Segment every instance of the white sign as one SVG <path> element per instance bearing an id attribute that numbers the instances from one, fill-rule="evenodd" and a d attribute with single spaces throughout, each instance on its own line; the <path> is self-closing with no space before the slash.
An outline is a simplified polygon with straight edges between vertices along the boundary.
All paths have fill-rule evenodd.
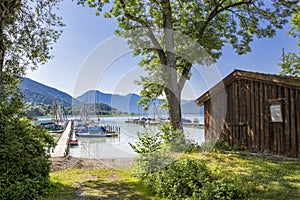
<path id="1" fill-rule="evenodd" d="M 281 107 L 281 105 L 279 104 L 275 105 L 271 105 L 270 108 L 271 114 L 271 118 L 272 122 L 282 122 L 282 118 Z"/>

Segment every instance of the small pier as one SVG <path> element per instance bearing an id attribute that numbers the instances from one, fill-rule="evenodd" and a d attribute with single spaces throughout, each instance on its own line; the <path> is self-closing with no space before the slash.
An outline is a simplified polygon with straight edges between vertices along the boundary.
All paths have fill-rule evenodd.
<path id="1" fill-rule="evenodd" d="M 68 154 L 69 148 L 69 142 L 70 136 L 72 132 L 73 121 L 69 121 L 64 131 L 60 137 L 57 143 L 57 144 L 54 149 L 53 149 L 51 153 L 51 157 L 64 157 Z"/>

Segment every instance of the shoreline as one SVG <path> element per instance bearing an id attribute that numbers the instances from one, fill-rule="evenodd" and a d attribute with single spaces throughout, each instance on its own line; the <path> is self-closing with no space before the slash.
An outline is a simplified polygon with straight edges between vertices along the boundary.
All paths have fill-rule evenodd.
<path id="1" fill-rule="evenodd" d="M 123 167 L 127 167 L 133 164 L 134 162 L 134 158 L 80 158 L 69 156 L 65 156 L 67 157 L 56 157 L 50 158 L 51 162 L 51 172 L 54 172 L 73 168 L 86 169 L 99 169 L 108 168 Z"/>

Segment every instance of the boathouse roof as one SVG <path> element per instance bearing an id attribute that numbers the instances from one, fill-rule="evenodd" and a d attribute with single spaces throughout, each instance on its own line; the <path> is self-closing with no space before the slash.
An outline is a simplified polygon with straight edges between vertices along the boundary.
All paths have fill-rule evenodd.
<path id="1" fill-rule="evenodd" d="M 291 88 L 293 88 L 300 89 L 300 78 L 296 77 L 289 76 L 285 76 L 272 74 L 268 74 L 255 72 L 240 70 L 235 69 L 235 70 L 214 86 L 198 98 L 195 101 L 198 106 L 204 105 L 203 104 L 203 103 L 210 99 L 211 96 L 219 91 L 223 88 L 230 84 L 234 81 L 239 80 L 249 80 L 263 82 L 275 85 L 283 86 L 287 86 Z"/>

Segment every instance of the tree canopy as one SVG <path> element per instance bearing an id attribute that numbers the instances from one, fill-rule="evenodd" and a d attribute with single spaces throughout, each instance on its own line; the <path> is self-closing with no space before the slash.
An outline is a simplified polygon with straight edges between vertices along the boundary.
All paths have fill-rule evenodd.
<path id="1" fill-rule="evenodd" d="M 51 57 L 50 54 L 51 45 L 57 40 L 60 34 L 59 28 L 63 25 L 60 18 L 56 16 L 54 10 L 61 0 L 1 0 L 0 5 L 0 161 L 0 199 L 38 199 L 47 192 L 50 185 L 49 175 L 51 162 L 46 151 L 49 147 L 55 145 L 52 137 L 45 131 L 33 126 L 24 114 L 22 110 L 24 106 L 18 85 L 21 76 L 23 76 L 28 68 L 35 69 L 39 64 L 43 64 Z"/>
<path id="2" fill-rule="evenodd" d="M 287 54 L 283 55 L 282 61 L 279 65 L 282 69 L 280 73 L 281 75 L 285 75 L 296 76 L 300 77 L 300 52 L 296 53 L 297 52 L 288 52 Z M 289 32 L 290 35 L 296 38 L 298 38 L 298 45 L 300 48 L 300 5 L 298 5 L 298 6 L 293 14 L 291 21 L 291 24 L 292 26 Z"/>
<path id="3" fill-rule="evenodd" d="M 105 17 L 113 17 L 117 19 L 119 25 L 118 34 L 128 39 L 128 43 L 134 50 L 134 55 L 143 55 L 143 59 L 140 64 L 150 71 L 150 75 L 157 76 L 157 71 L 162 71 L 162 82 L 153 81 L 155 77 L 151 78 L 150 81 L 146 78 L 142 81 L 144 96 L 151 99 L 163 93 L 166 97 L 168 105 L 171 124 L 176 129 L 182 129 L 181 122 L 181 111 L 180 102 L 182 89 L 185 82 L 189 79 L 191 67 L 194 62 L 200 63 L 203 62 L 203 57 L 198 55 L 189 55 L 190 49 L 195 47 L 195 43 L 200 45 L 196 48 L 201 51 L 201 47 L 208 53 L 212 61 L 216 61 L 222 54 L 222 49 L 225 44 L 230 44 L 238 54 L 244 54 L 251 51 L 250 43 L 256 38 L 272 38 L 276 33 L 276 29 L 281 29 L 284 24 L 288 22 L 287 17 L 291 16 L 299 0 L 283 0 L 279 1 L 275 0 L 268 1 L 260 0 L 213 0 L 195 1 L 180 0 L 176 1 L 172 0 L 115 0 L 113 3 L 108 0 L 76 0 L 80 4 L 87 5 L 97 9 L 97 15 L 101 13 L 105 4 L 109 4 L 111 7 L 109 11 L 104 14 Z M 192 42 L 187 42 L 176 36 L 176 32 L 179 32 L 192 40 Z M 153 48 L 145 47 L 145 43 L 151 43 Z M 143 28 L 144 32 L 142 31 L 131 32 Z M 181 56 L 183 52 L 188 58 Z"/>
<path id="4" fill-rule="evenodd" d="M 61 18 L 56 15 L 54 11 L 57 9 L 58 3 L 62 0 L 2 0 L 0 3 L 0 92 L 2 91 L 3 83 L 2 84 L 3 73 L 12 74 L 15 76 L 23 76 L 28 68 L 36 69 L 39 64 L 43 64 L 51 57 L 50 50 L 53 43 L 56 42 L 61 33 L 59 27 L 63 26 Z"/>

